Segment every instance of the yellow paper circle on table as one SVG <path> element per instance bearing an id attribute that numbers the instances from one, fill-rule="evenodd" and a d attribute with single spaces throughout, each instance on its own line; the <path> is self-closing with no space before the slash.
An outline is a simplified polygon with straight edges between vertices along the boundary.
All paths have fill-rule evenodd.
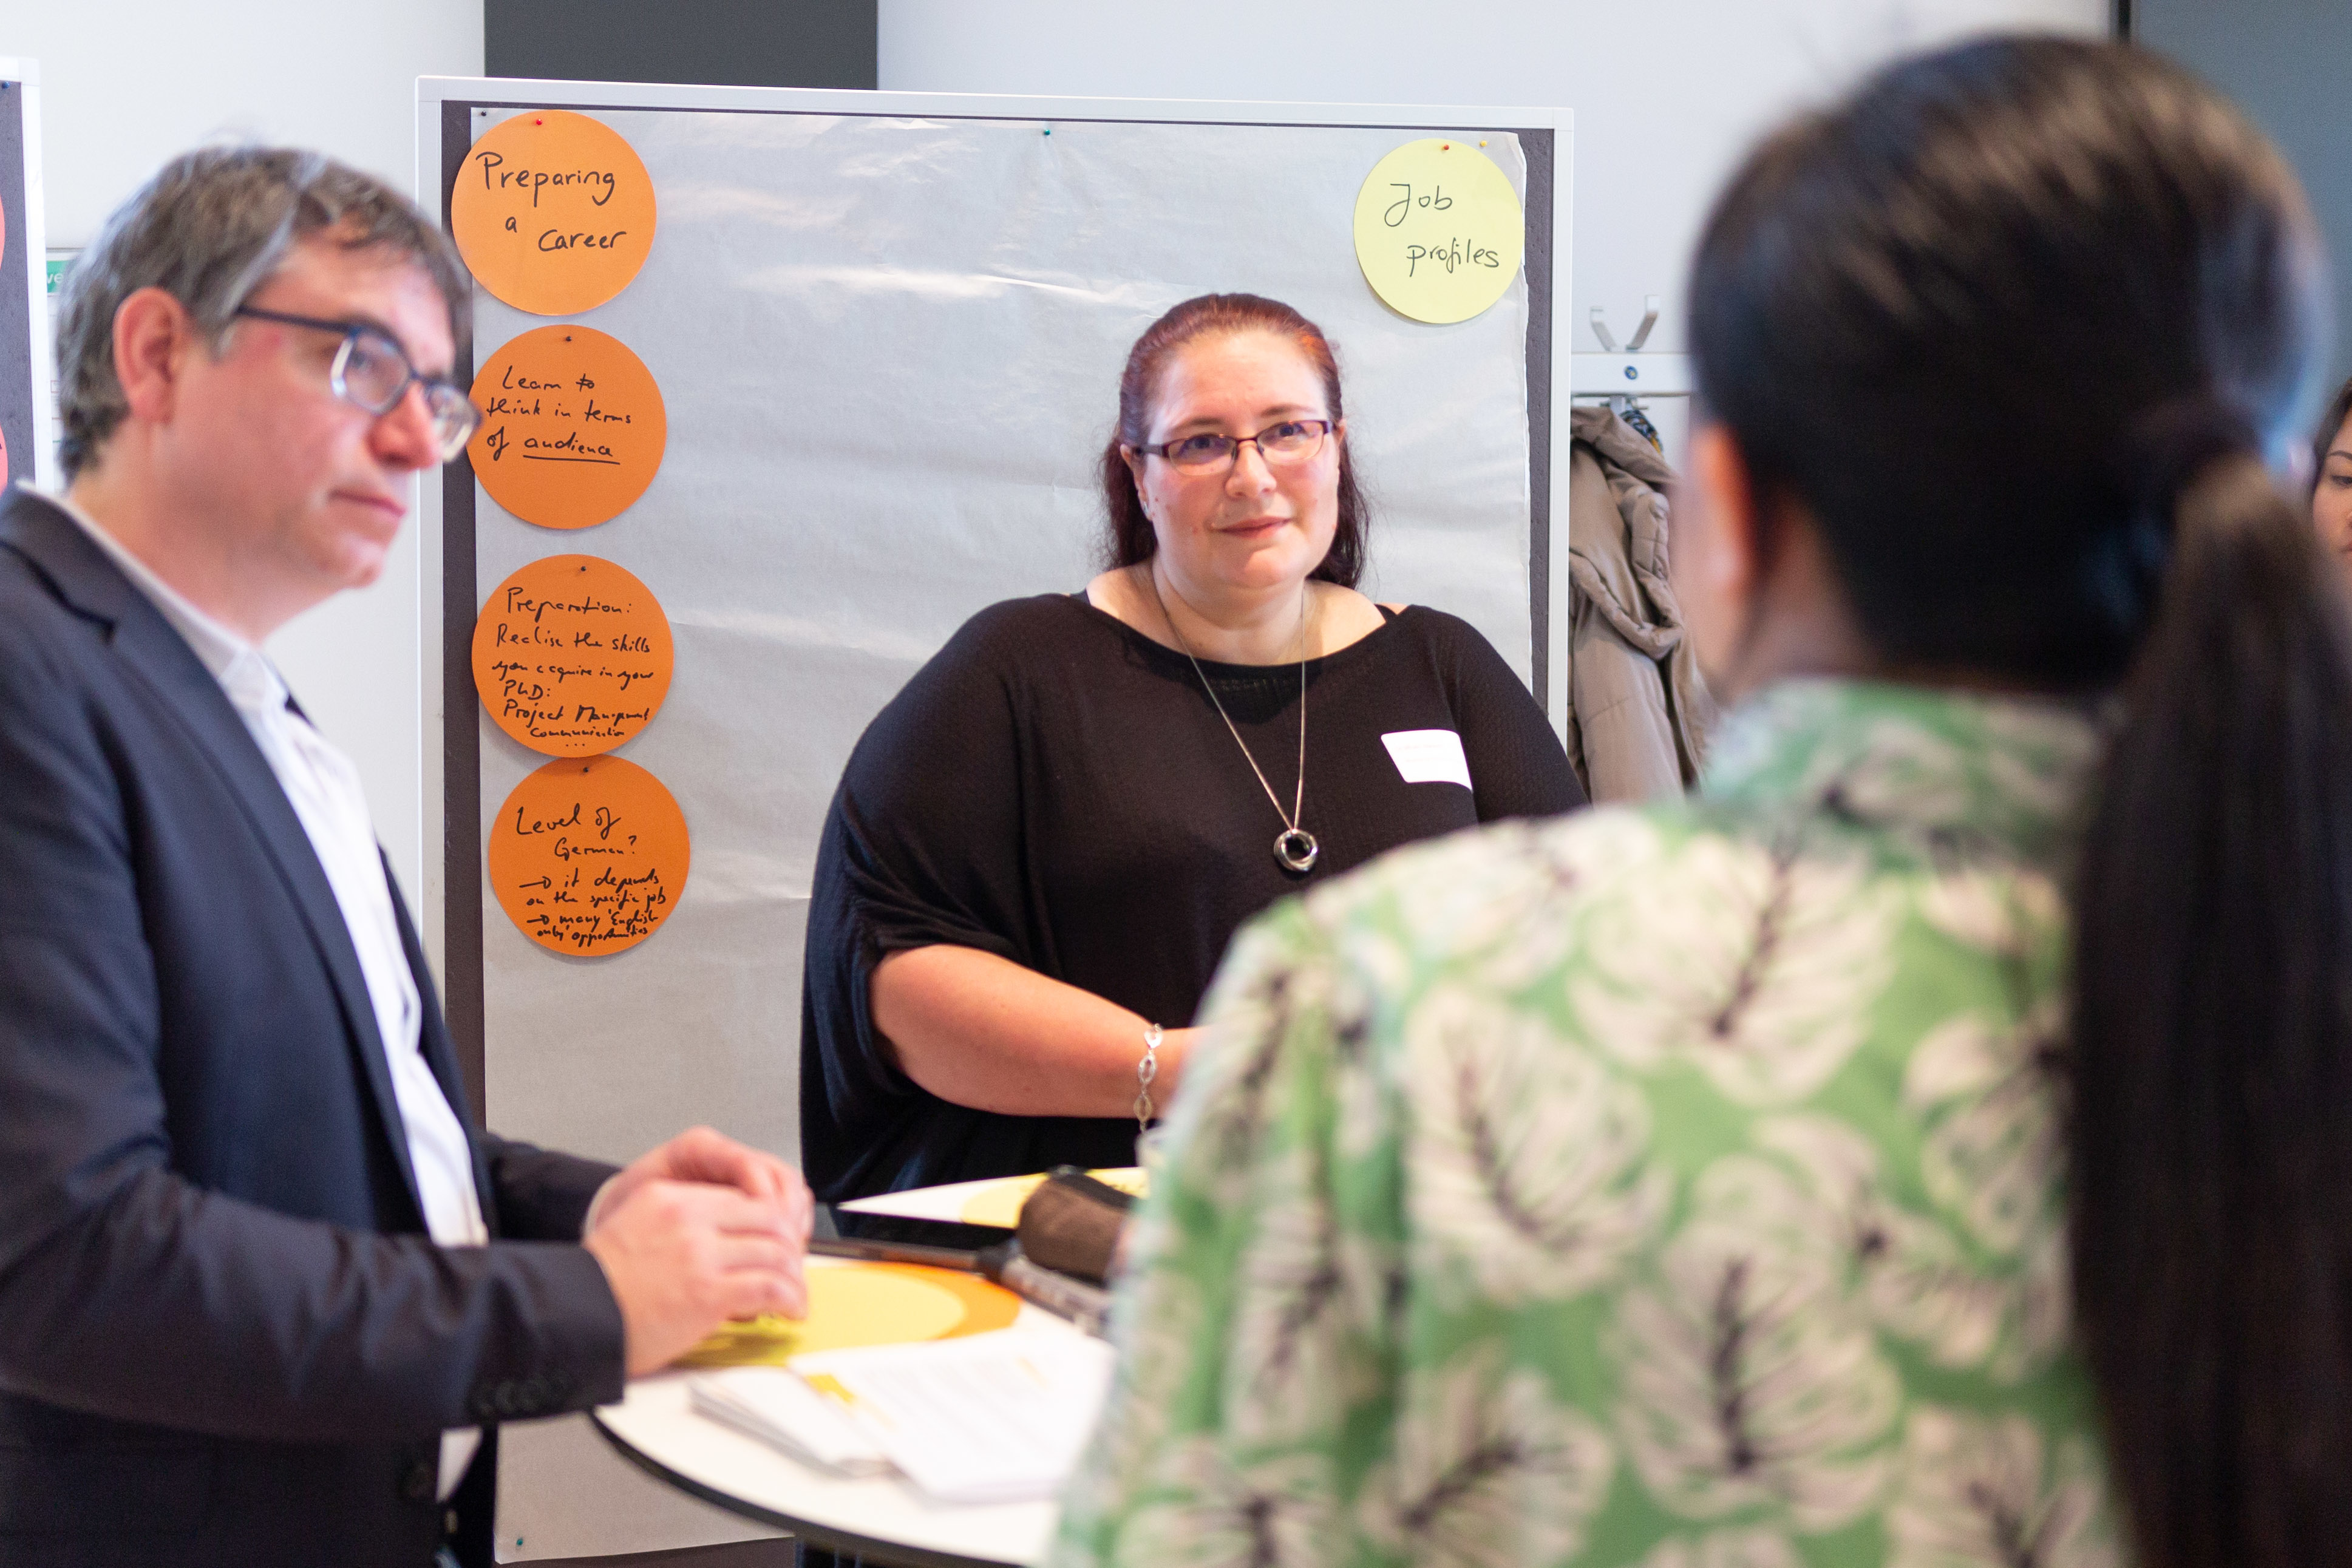
<path id="1" fill-rule="evenodd" d="M 959 1213 L 961 1223 L 1011 1228 L 1018 1227 L 1021 1208 L 1047 1177 L 1045 1172 L 1034 1175 L 1003 1178 L 975 1189 L 965 1199 Z M 1148 1176 L 1141 1167 L 1118 1167 L 1088 1171 L 1094 1178 L 1139 1199 L 1148 1195 Z"/>
<path id="2" fill-rule="evenodd" d="M 540 315 L 572 315 L 592 309 L 615 297 L 635 278 L 646 260 L 656 232 L 656 200 L 652 181 L 637 153 L 617 131 L 587 116 L 562 110 L 531 109 L 490 128 L 469 150 L 454 182 L 449 210 L 451 228 L 464 261 L 480 285 L 508 305 Z"/>
<path id="3" fill-rule="evenodd" d="M 1501 298 L 1523 264 L 1525 216 L 1518 194 L 1503 171 L 1472 142 L 1432 137 L 1401 145 L 1377 162 L 1358 193 L 1353 238 L 1361 272 L 1383 302 L 1409 319 L 1438 324 L 1464 321 L 1483 312 Z"/>
<path id="4" fill-rule="evenodd" d="M 621 758 L 604 756 L 550 762 L 523 779 L 508 797 L 489 829 L 487 868 L 499 904 L 527 937 L 556 952 L 583 956 L 614 955 L 643 941 L 667 918 L 686 883 L 691 854 L 687 823 L 672 795 L 650 772 Z"/>
<path id="5" fill-rule="evenodd" d="M 582 554 L 544 558 L 517 570 L 496 588 L 478 615 L 471 652 L 477 692 L 491 719 L 510 737 L 534 750 L 552 756 L 589 756 L 613 750 L 641 731 L 659 709 L 671 682 L 675 663 L 672 630 L 655 595 L 639 579 L 610 561 Z"/>
<path id="6" fill-rule="evenodd" d="M 793 1356 L 814 1352 L 957 1338 L 1011 1326 L 1019 1313 L 1020 1301 L 1013 1293 L 980 1277 L 954 1270 L 890 1263 L 845 1262 L 836 1266 L 812 1259 L 805 1273 L 810 1304 L 806 1319 L 796 1321 L 772 1314 L 723 1325 L 678 1360 L 685 1367 L 782 1364 Z"/>
<path id="7" fill-rule="evenodd" d="M 658 386 L 644 362 L 621 340 L 592 328 L 556 324 L 524 332 L 492 352 L 475 379 L 470 397 L 486 416 L 467 448 L 477 477 L 498 505 L 526 522 L 561 530 L 589 528 L 614 517 L 642 497 L 660 465 L 666 446 L 666 409 Z"/>

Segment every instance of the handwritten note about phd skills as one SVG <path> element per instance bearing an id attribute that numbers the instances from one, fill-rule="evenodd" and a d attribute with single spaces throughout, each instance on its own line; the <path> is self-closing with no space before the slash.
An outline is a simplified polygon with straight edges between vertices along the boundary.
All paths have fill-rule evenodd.
<path id="1" fill-rule="evenodd" d="M 494 590 L 477 618 L 471 661 L 478 692 L 488 716 L 508 736 L 532 750 L 558 757 L 590 756 L 613 750 L 641 732 L 662 705 L 675 671 L 674 642 L 668 620 L 652 591 L 634 575 L 610 561 L 582 554 L 543 558 L 515 571 Z"/>

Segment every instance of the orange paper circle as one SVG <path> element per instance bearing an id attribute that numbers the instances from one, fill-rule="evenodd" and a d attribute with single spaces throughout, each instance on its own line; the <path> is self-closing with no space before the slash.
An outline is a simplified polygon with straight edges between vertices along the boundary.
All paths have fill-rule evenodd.
<path id="1" fill-rule="evenodd" d="M 551 528 L 576 529 L 604 523 L 635 503 L 652 481 L 666 447 L 666 411 L 658 386 L 642 361 L 621 340 L 591 328 L 558 324 L 523 333 L 494 351 L 476 378 L 470 396 L 486 416 L 467 449 L 476 476 L 497 504 L 522 520 Z"/>
<path id="2" fill-rule="evenodd" d="M 478 693 L 492 720 L 516 742 L 550 756 L 578 757 L 608 752 L 629 740 L 649 723 L 665 698 L 675 670 L 672 629 L 656 597 L 638 578 L 612 562 L 587 555 L 561 555 L 532 562 L 509 576 L 494 591 L 478 617 L 471 654 Z"/>
<path id="3" fill-rule="evenodd" d="M 581 114 L 548 109 L 520 113 L 487 131 L 469 150 L 454 183 L 449 210 L 452 231 L 465 262 L 481 286 L 508 305 L 540 315 L 571 315 L 591 310 L 618 295 L 638 274 L 649 252 L 656 228 L 656 198 L 650 176 L 628 141 L 606 125 Z"/>
<path id="4" fill-rule="evenodd" d="M 530 940 L 557 952 L 586 957 L 615 954 L 644 941 L 667 916 L 685 886 L 691 857 L 688 827 L 675 799 L 650 772 L 625 759 L 610 756 L 550 762 L 523 779 L 508 797 L 490 830 L 487 859 L 493 890 L 508 915 Z"/>

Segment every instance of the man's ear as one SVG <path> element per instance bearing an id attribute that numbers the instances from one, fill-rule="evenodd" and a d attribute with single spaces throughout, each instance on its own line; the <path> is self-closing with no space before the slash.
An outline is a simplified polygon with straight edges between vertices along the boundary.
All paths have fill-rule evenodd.
<path id="1" fill-rule="evenodd" d="M 142 422 L 158 424 L 171 419 L 189 355 L 201 349 L 194 322 L 184 304 L 163 288 L 150 286 L 134 291 L 116 308 L 112 333 L 115 371 L 130 412 Z"/>
<path id="2" fill-rule="evenodd" d="M 1693 425 L 1683 482 L 1675 492 L 1675 527 L 1669 535 L 1675 593 L 1700 668 L 1726 694 L 1741 686 L 1775 571 L 1776 525 L 1784 521 L 1768 509 L 1781 504 L 1757 492 L 1756 476 L 1729 426 L 1705 417 Z"/>
<path id="3" fill-rule="evenodd" d="M 1750 467 L 1727 425 L 1707 420 L 1692 426 L 1684 478 L 1674 497 L 1670 542 L 1675 591 L 1701 664 L 1712 679 L 1728 674 L 1750 632 L 1770 563 L 1765 558 L 1765 518 Z"/>

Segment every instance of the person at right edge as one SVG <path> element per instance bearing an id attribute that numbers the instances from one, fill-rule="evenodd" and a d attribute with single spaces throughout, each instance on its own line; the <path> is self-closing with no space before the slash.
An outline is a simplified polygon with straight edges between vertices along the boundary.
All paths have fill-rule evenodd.
<path id="1" fill-rule="evenodd" d="M 2130 47 L 2042 37 L 1986 40 L 1898 64 L 1754 151 L 1705 225 L 1690 289 L 1699 409 L 1676 525 L 1676 589 L 1712 687 L 1737 706 L 1713 744 L 1703 797 L 1457 834 L 1283 904 L 1244 930 L 1213 987 L 1114 1318 L 1122 1360 L 1101 1427 L 1067 1493 L 1055 1563 L 1573 1564 L 1575 1568 L 2318 1568 L 2352 1563 L 2352 610 L 2284 474 L 2316 397 L 2326 298 L 2312 218 L 2287 165 L 2244 120 L 2175 66 Z"/>
<path id="2" fill-rule="evenodd" d="M 2312 521 L 2323 546 L 2341 557 L 2352 556 L 2352 380 L 2347 380 L 2331 399 L 2313 434 L 2310 474 Z"/>

